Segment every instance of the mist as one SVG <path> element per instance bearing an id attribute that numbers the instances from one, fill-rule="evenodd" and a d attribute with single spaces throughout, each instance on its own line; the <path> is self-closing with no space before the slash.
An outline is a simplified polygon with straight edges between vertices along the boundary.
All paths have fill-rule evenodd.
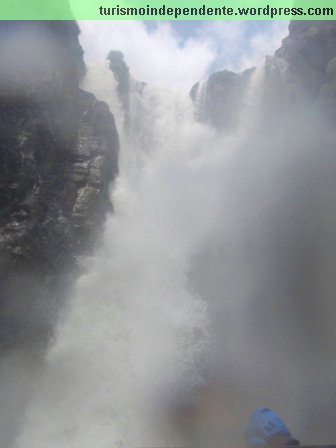
<path id="1" fill-rule="evenodd" d="M 241 71 L 257 63 L 245 76 L 232 116 L 228 116 L 229 126 L 222 130 L 212 124 L 206 111 L 213 106 L 209 98 L 210 68 L 219 66 L 223 48 L 215 47 L 213 38 L 206 39 L 201 32 L 181 44 L 171 24 L 161 24 L 152 32 L 141 23 L 116 24 L 111 44 L 107 38 L 112 25 L 82 24 L 82 45 L 87 55 L 87 71 L 79 87 L 105 102 L 115 118 L 120 141 L 119 174 L 108 186 L 114 213 L 108 214 L 97 250 L 81 255 L 81 273 L 57 313 L 45 312 L 54 322 L 52 337 L 36 363 L 18 350 L 3 363 L 4 379 L 12 372 L 20 372 L 14 383 L 22 389 L 9 388 L 9 396 L 21 395 L 24 417 L 13 423 L 13 448 L 199 447 L 243 446 L 243 431 L 254 408 L 266 406 L 276 410 L 302 444 L 332 444 L 336 435 L 333 420 L 335 412 L 334 346 L 335 232 L 336 227 L 334 130 L 320 104 L 298 88 L 293 104 L 269 75 L 271 64 L 264 56 L 279 46 L 285 27 L 271 26 L 268 44 L 262 45 L 261 32 L 227 64 Z M 232 40 L 243 41 L 243 25 L 224 26 L 208 24 L 215 36 L 232 33 Z M 117 70 L 121 63 L 130 66 L 125 90 L 121 90 Z M 114 53 L 119 66 L 105 61 L 109 51 L 122 49 L 124 54 Z M 134 32 L 120 47 L 114 46 L 125 38 L 125 30 Z M 144 46 L 142 54 L 134 50 L 139 43 Z M 8 64 L 16 64 L 15 58 L 8 56 Z M 193 91 L 189 94 L 193 84 L 203 79 Z M 146 64 L 145 51 L 152 49 Z M 287 66 L 279 76 L 287 76 Z"/>

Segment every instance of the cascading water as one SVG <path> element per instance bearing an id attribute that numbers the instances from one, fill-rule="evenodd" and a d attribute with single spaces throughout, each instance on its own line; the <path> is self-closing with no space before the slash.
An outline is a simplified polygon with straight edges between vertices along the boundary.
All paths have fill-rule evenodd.
<path id="1" fill-rule="evenodd" d="M 253 73 L 247 85 L 247 89 L 245 93 L 244 100 L 242 103 L 242 107 L 239 115 L 240 119 L 239 123 L 238 128 L 241 132 L 243 129 L 243 135 L 245 135 L 252 131 L 253 131 L 254 127 L 258 124 L 259 114 L 262 104 L 263 92 L 263 88 L 265 72 L 265 65 L 263 62 L 259 67 L 255 68 Z"/>
<path id="2" fill-rule="evenodd" d="M 115 82 L 110 72 L 104 68 L 94 75 L 90 71 L 84 87 L 108 103 L 116 116 L 121 138 L 120 176 L 112 194 L 115 213 L 107 222 L 103 244 L 87 271 L 78 281 L 72 298 L 63 313 L 52 345 L 47 355 L 44 375 L 33 401 L 27 411 L 26 421 L 15 448 L 105 448 L 151 446 L 161 447 L 180 446 L 185 443 L 169 421 L 169 409 L 176 402 L 195 394 L 202 381 L 202 362 L 207 353 L 208 325 L 205 299 L 190 291 L 188 276 L 192 260 L 209 237 L 217 229 L 222 177 L 229 152 L 233 149 L 232 139 L 226 143 L 211 129 L 195 121 L 193 108 L 189 95 L 146 86 L 142 92 L 130 90 L 130 123 L 126 128 L 122 125 L 124 118 L 115 90 Z M 131 108 L 135 101 L 141 113 Z"/>
<path id="3" fill-rule="evenodd" d="M 204 79 L 206 80 L 201 81 L 197 84 L 194 101 L 195 109 L 195 116 L 197 120 L 202 121 L 203 121 L 206 115 L 206 108 L 207 94 L 208 78 Z"/>

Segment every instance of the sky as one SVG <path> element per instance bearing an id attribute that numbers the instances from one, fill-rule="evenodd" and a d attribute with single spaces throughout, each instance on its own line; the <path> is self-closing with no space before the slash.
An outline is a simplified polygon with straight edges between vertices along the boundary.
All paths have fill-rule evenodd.
<path id="1" fill-rule="evenodd" d="M 79 23 L 82 32 L 80 38 L 85 54 L 86 63 L 90 65 L 103 63 L 109 51 L 113 49 L 122 51 L 129 66 L 133 77 L 141 81 L 154 84 L 165 84 L 189 90 L 194 83 L 205 78 L 213 72 L 223 70 L 241 71 L 247 68 L 260 64 L 266 55 L 271 55 L 281 45 L 281 41 L 288 33 L 288 22 L 281 21 L 103 21 L 83 21 Z"/>

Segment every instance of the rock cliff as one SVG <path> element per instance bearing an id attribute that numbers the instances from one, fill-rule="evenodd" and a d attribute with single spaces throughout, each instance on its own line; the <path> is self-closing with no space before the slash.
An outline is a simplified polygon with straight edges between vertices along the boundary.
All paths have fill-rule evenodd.
<path id="1" fill-rule="evenodd" d="M 0 23 L 0 233 L 0 346 L 5 346 L 38 338 L 45 340 L 51 329 L 66 290 L 77 269 L 81 256 L 93 248 L 99 237 L 106 214 L 112 210 L 109 195 L 109 185 L 118 173 L 118 136 L 113 117 L 106 104 L 97 100 L 93 95 L 79 89 L 79 83 L 85 72 L 83 53 L 78 40 L 79 28 L 75 22 L 4 22 Z"/>
<path id="2" fill-rule="evenodd" d="M 235 132 L 237 129 L 239 118 L 243 107 L 245 106 L 244 101 L 244 97 L 247 92 L 249 82 L 254 71 L 254 67 L 241 73 L 236 73 L 226 70 L 210 75 L 207 81 L 195 84 L 192 88 L 190 94 L 194 102 L 197 103 L 197 107 L 201 121 L 211 124 L 217 129 L 228 132 Z"/>
<path id="3" fill-rule="evenodd" d="M 336 21 L 292 21 L 289 26 L 289 34 L 283 41 L 281 46 L 274 55 L 266 58 L 264 69 L 262 108 L 262 122 L 268 126 L 273 125 L 272 118 L 277 115 L 277 125 L 279 121 L 279 116 L 287 115 L 289 110 L 295 111 L 303 107 L 309 107 L 313 104 L 318 103 L 320 108 L 326 110 L 329 115 L 336 113 L 336 80 L 334 66 L 336 51 Z M 241 73 L 233 73 L 225 70 L 211 75 L 208 79 L 206 89 L 203 93 L 202 110 L 199 117 L 204 121 L 211 123 L 215 128 L 225 131 L 229 130 L 234 132 L 236 123 L 240 108 L 248 91 L 253 69 L 249 69 Z M 195 101 L 199 92 L 199 83 L 191 89 L 191 96 Z"/>

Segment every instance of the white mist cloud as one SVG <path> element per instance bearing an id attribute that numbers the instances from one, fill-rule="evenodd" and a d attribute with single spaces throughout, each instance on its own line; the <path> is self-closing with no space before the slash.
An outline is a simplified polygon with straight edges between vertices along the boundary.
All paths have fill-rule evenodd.
<path id="1" fill-rule="evenodd" d="M 88 65 L 103 61 L 110 50 L 115 49 L 122 51 L 134 77 L 140 80 L 150 83 L 160 83 L 188 89 L 196 82 L 205 77 L 213 71 L 225 69 L 234 70 L 242 70 L 260 63 L 266 54 L 271 54 L 281 45 L 281 39 L 287 34 L 288 22 L 276 21 L 267 23 L 246 21 L 209 21 L 199 22 L 199 30 L 191 36 L 182 38 L 180 34 L 176 31 L 172 22 L 156 22 L 150 30 L 143 21 L 83 21 L 79 23 L 82 31 L 80 39 L 85 52 L 85 58 Z"/>
<path id="2" fill-rule="evenodd" d="M 280 47 L 282 39 L 288 34 L 288 22 L 284 21 L 263 22 L 251 21 L 229 21 L 227 22 L 214 21 L 210 22 L 206 22 L 199 34 L 199 40 L 208 39 L 211 43 L 211 47 L 216 54 L 216 58 L 211 69 L 216 71 L 225 69 L 235 71 L 241 71 L 247 68 L 260 64 L 266 55 L 272 55 L 276 49 Z"/>
<path id="3" fill-rule="evenodd" d="M 113 49 L 121 50 L 125 55 L 126 60 L 134 77 L 140 80 L 150 83 L 162 83 L 182 86 L 188 88 L 194 83 L 205 76 L 208 68 L 216 56 L 209 44 L 208 40 L 189 39 L 182 43 L 179 37 L 169 23 L 162 22 L 153 30 L 149 31 L 143 22 L 135 21 L 93 22 L 80 22 L 81 31 L 81 42 L 85 52 L 85 57 L 88 64 L 98 62 L 106 58 L 108 52 Z"/>

